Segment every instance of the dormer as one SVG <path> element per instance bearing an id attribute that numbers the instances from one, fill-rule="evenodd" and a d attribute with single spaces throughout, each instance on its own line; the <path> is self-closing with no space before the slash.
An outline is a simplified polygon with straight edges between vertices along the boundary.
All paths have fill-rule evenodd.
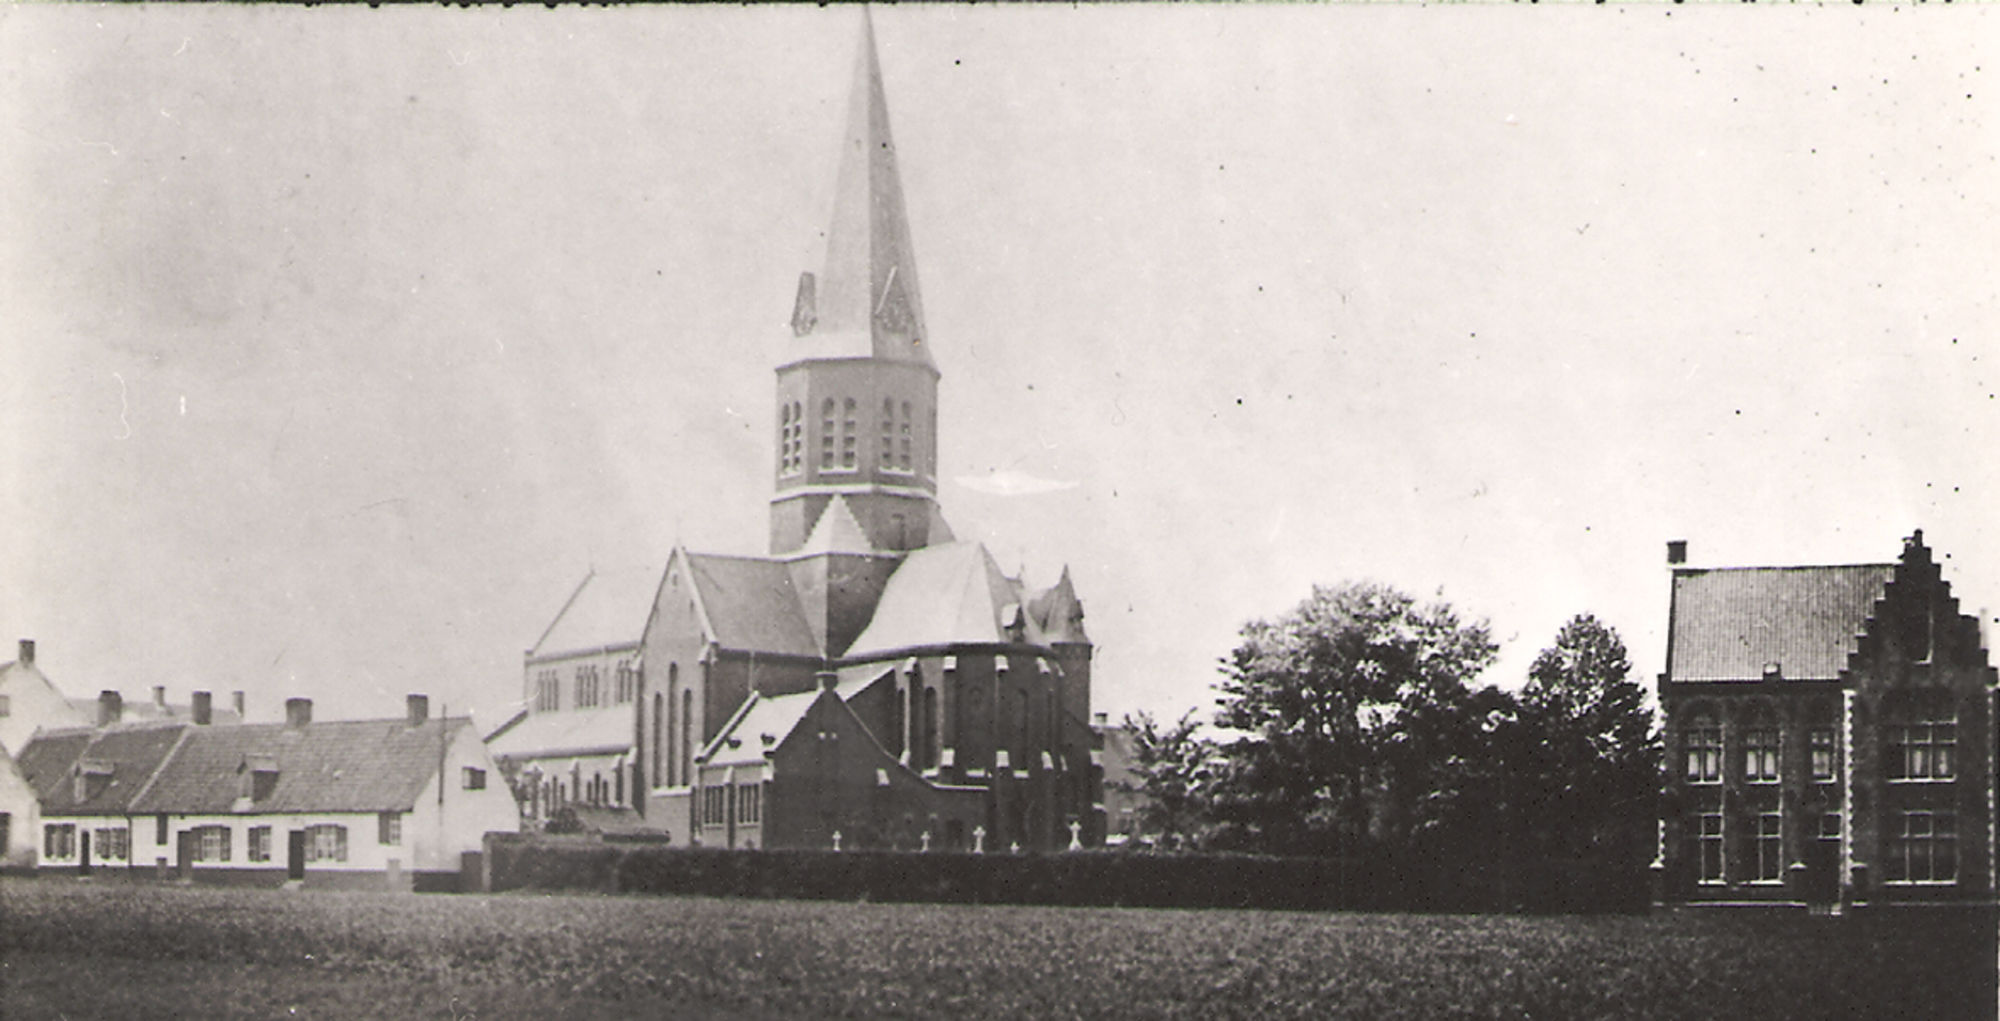
<path id="1" fill-rule="evenodd" d="M 235 805 L 236 811 L 247 811 L 259 803 L 269 800 L 274 795 L 279 775 L 277 756 L 269 754 L 249 754 L 239 763 L 238 772 L 240 779 L 239 796 Z"/>
<path id="2" fill-rule="evenodd" d="M 114 765 L 107 761 L 85 758 L 78 762 L 73 773 L 73 797 L 78 803 L 87 802 L 99 796 L 110 785 L 115 773 Z"/>

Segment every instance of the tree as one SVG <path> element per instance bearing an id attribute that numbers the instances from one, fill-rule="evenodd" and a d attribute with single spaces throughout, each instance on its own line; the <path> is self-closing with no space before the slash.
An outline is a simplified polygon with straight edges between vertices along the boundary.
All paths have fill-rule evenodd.
<path id="1" fill-rule="evenodd" d="M 1177 847 L 1195 843 L 1207 827 L 1209 790 L 1214 744 L 1197 736 L 1198 723 L 1192 709 L 1173 724 L 1164 726 L 1144 711 L 1126 717 L 1123 722 L 1133 741 L 1130 768 L 1138 781 L 1127 786 L 1146 797 L 1139 812 L 1142 832 L 1158 833 L 1166 846 Z"/>
<path id="2" fill-rule="evenodd" d="M 1521 694 L 1522 726 L 1538 739 L 1527 748 L 1517 771 L 1531 792 L 1522 808 L 1528 824 L 1549 851 L 1568 854 L 1637 853 L 1650 843 L 1660 750 L 1643 687 L 1627 679 L 1631 666 L 1619 634 L 1590 614 L 1579 614 L 1562 626 L 1552 646 L 1541 651 L 1531 665 L 1528 682 Z"/>
<path id="3" fill-rule="evenodd" d="M 1221 748 L 1227 767 L 1214 783 L 1209 807 L 1221 831 L 1262 849 L 1294 853 L 1341 853 L 1373 844 L 1407 846 L 1424 832 L 1441 832 L 1455 799 L 1438 795 L 1479 754 L 1472 741 L 1484 716 L 1467 683 L 1491 662 L 1496 650 L 1485 621 L 1465 622 L 1443 601 L 1423 606 L 1401 592 L 1372 582 L 1315 587 L 1311 596 L 1282 617 L 1244 624 L 1239 645 L 1223 663 L 1217 724 L 1246 734 Z"/>

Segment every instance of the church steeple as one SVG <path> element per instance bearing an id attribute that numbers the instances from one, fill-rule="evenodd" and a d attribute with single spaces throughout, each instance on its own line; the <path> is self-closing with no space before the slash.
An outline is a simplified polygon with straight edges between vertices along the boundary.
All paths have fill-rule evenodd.
<path id="1" fill-rule="evenodd" d="M 841 148 L 825 260 L 819 276 L 803 275 L 792 324 L 795 338 L 787 357 L 870 357 L 935 367 L 928 350 L 912 243 L 871 18 L 864 12 L 862 39 L 856 61 Z"/>
<path id="2" fill-rule="evenodd" d="M 833 497 L 839 496 L 878 555 L 893 555 L 929 544 L 936 523 L 937 387 L 939 377 L 926 332 L 911 236 L 871 19 L 865 12 L 839 157 L 825 256 L 820 272 L 801 274 L 788 337 L 781 344 L 777 377 L 776 491 L 771 508 L 771 552 L 809 555 L 803 549 Z"/>

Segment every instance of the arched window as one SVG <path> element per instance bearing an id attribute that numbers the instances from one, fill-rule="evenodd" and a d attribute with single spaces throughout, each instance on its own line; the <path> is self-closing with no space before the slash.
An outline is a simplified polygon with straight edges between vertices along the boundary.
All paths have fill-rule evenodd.
<path id="1" fill-rule="evenodd" d="M 844 470 L 854 470 L 858 464 L 857 403 L 853 398 L 847 398 L 844 402 L 841 429 L 841 445 L 840 468 Z"/>
<path id="2" fill-rule="evenodd" d="M 902 756 L 907 749 L 908 708 L 913 694 L 907 683 L 891 700 L 891 717 L 887 739 L 888 751 L 893 755 Z M 916 765 L 915 756 L 913 752 L 909 759 L 912 765 Z"/>
<path id="3" fill-rule="evenodd" d="M 897 466 L 895 455 L 895 421 L 893 400 L 885 398 L 883 402 L 880 429 L 878 460 L 880 468 L 884 470 L 895 470 Z"/>
<path id="4" fill-rule="evenodd" d="M 681 771 L 683 783 L 692 783 L 692 755 L 691 746 L 693 737 L 692 716 L 692 690 L 683 690 L 681 712 Z"/>
<path id="5" fill-rule="evenodd" d="M 656 788 L 664 783 L 662 744 L 665 731 L 664 708 L 664 700 L 661 694 L 656 692 L 653 703 L 653 740 L 651 745 L 652 763 L 652 783 Z"/>
<path id="6" fill-rule="evenodd" d="M 900 408 L 899 448 L 897 462 L 898 468 L 905 472 L 913 471 L 913 440 L 912 407 L 911 402 L 903 401 Z"/>
<path id="7" fill-rule="evenodd" d="M 919 746 L 923 768 L 931 768 L 939 763 L 939 730 L 938 691 L 936 687 L 927 686 L 923 689 L 921 719 L 919 728 L 920 742 Z"/>
<path id="8" fill-rule="evenodd" d="M 670 663 L 668 674 L 666 738 L 667 742 L 667 785 L 678 786 L 683 780 L 679 771 L 677 713 L 676 699 L 679 688 L 677 663 Z"/>
<path id="9" fill-rule="evenodd" d="M 832 469 L 835 462 L 835 421 L 836 403 L 831 397 L 822 403 L 822 417 L 820 466 L 822 470 Z"/>

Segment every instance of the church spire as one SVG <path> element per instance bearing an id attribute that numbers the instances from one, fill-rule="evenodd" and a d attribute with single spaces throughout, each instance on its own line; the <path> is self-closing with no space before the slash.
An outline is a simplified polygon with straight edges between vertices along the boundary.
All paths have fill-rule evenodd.
<path id="1" fill-rule="evenodd" d="M 802 276 L 792 324 L 796 339 L 786 354 L 786 360 L 815 357 L 866 357 L 936 367 L 928 350 L 913 249 L 871 19 L 864 8 L 862 31 L 841 146 L 825 260 L 819 277 Z"/>

